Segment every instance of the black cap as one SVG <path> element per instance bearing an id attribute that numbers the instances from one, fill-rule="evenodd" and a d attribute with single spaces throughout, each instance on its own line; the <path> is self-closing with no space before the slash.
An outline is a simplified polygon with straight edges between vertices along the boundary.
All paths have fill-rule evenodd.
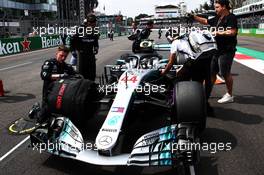
<path id="1" fill-rule="evenodd" d="M 231 9 L 230 5 L 230 1 L 228 0 L 216 0 L 215 3 L 217 3 L 221 5 L 222 6 L 224 6 L 225 5 L 227 9 Z"/>

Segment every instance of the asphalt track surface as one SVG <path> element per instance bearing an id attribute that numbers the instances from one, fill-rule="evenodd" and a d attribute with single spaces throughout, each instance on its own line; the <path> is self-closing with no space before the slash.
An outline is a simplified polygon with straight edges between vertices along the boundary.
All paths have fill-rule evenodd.
<path id="1" fill-rule="evenodd" d="M 231 143 L 232 149 L 229 151 L 221 151 L 214 153 L 207 151 L 202 151 L 200 163 L 196 174 L 205 175 L 264 175 L 264 157 L 264 121 L 264 75 L 257 72 L 238 63 L 234 62 L 232 72 L 234 79 L 234 88 L 235 102 L 230 104 L 217 104 L 217 99 L 221 97 L 225 92 L 225 85 L 218 85 L 214 88 L 210 102 L 215 110 L 215 116 L 207 118 L 207 128 L 204 132 L 201 138 L 201 142 L 212 143 Z M 55 49 L 49 49 L 40 51 L 0 58 L 0 77 L 3 81 L 6 92 L 4 97 L 0 97 L 0 158 L 26 137 L 10 135 L 7 130 L 8 124 L 20 117 L 25 116 L 32 105 L 36 102 L 41 100 L 41 94 L 42 82 L 39 74 L 41 65 L 46 59 L 54 56 Z M 112 166 L 108 167 L 91 165 L 76 161 L 57 157 L 46 153 L 40 154 L 28 147 L 30 141 L 26 141 L 11 154 L 0 162 L 0 174 L 51 174 L 115 174 L 130 174 L 134 175 L 139 174 L 175 174 L 173 170 L 169 168 L 163 168 L 151 167 L 145 168 Z M 131 42 L 124 37 L 118 37 L 112 42 L 108 40 L 100 40 L 100 52 L 97 56 L 97 68 L 98 76 L 102 71 L 104 65 L 112 63 L 122 54 L 130 51 L 131 46 Z M 264 40 L 239 36 L 239 45 L 256 50 L 263 51 Z M 157 39 L 156 33 L 152 38 Z"/>

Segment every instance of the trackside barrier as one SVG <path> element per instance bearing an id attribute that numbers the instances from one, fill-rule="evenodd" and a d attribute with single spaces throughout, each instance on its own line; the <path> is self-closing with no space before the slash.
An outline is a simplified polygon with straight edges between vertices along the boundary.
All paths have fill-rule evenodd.
<path id="1" fill-rule="evenodd" d="M 59 45 L 62 43 L 61 38 L 61 37 L 57 35 L 54 35 L 50 36 L 44 36 L 40 37 L 38 36 L 34 37 L 14 38 L 8 38 L 0 39 L 0 57 L 3 56 L 15 54 L 19 53 L 32 51 L 42 49 L 54 47 Z"/>
<path id="2" fill-rule="evenodd" d="M 41 36 L 43 37 L 38 36 L 34 37 L 14 38 L 1 38 L 0 41 L 0 57 L 9 55 L 16 54 L 24 52 L 28 52 L 36 50 L 49 48 L 58 46 L 58 45 L 62 44 L 61 36 L 57 35 L 54 35 L 50 36 Z M 120 33 L 115 33 L 114 37 L 120 36 L 124 36 L 128 34 L 124 32 Z M 100 39 L 104 39 L 108 37 L 107 36 L 106 34 L 100 36 Z M 70 46 L 69 45 L 70 39 L 69 40 L 69 36 L 66 41 L 66 45 Z"/>
<path id="3" fill-rule="evenodd" d="M 239 29 L 239 33 L 243 34 L 247 34 L 260 35 L 264 35 L 264 29 L 250 28 L 252 29 Z"/>

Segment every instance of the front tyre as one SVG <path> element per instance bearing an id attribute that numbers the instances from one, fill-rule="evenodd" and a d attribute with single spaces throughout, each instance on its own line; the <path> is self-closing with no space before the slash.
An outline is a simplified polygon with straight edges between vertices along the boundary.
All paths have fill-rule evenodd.
<path id="1" fill-rule="evenodd" d="M 182 82 L 177 82 L 174 87 L 173 95 L 174 107 L 174 121 L 175 119 L 177 123 L 191 123 L 195 124 L 198 128 L 200 132 L 204 130 L 206 125 L 206 100 L 202 84 L 198 82 L 192 81 L 184 81 Z"/>

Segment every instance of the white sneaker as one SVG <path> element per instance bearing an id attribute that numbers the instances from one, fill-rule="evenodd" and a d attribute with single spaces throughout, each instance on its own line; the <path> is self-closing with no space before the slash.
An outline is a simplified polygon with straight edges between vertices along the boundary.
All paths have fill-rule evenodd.
<path id="1" fill-rule="evenodd" d="M 234 96 L 229 95 L 231 94 L 226 93 L 222 98 L 217 101 L 219 103 L 230 103 L 234 102 Z"/>

